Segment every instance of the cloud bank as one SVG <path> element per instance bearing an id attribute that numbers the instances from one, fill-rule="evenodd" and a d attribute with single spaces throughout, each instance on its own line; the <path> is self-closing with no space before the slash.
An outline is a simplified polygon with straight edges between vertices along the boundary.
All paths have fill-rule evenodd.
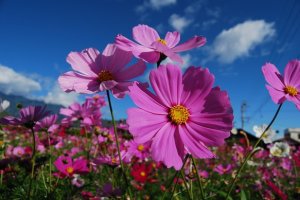
<path id="1" fill-rule="evenodd" d="M 217 36 L 214 41 L 212 45 L 208 47 L 209 59 L 217 59 L 220 63 L 227 64 L 234 62 L 236 59 L 244 57 L 249 56 L 251 50 L 255 49 L 259 45 L 270 39 L 275 35 L 276 31 L 274 27 L 274 23 L 269 23 L 264 20 L 249 20 L 238 24 L 226 30 L 224 30 L 219 34 Z"/>

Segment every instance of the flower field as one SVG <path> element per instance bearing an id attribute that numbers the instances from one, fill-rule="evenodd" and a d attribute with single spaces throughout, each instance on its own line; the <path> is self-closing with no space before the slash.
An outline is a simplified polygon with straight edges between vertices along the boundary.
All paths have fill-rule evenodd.
<path id="1" fill-rule="evenodd" d="M 300 199 L 300 150 L 299 145 L 273 141 L 274 132 L 271 127 L 285 102 L 290 100 L 300 111 L 300 60 L 292 60 L 288 63 L 282 76 L 274 64 L 266 63 L 261 69 L 267 83 L 266 87 L 273 101 L 279 107 L 268 125 L 253 127 L 257 135 L 257 140 L 250 140 L 247 135 L 240 132 L 233 134 L 233 121 L 234 117 L 229 95 L 221 86 L 215 86 L 215 77 L 208 68 L 189 66 L 184 73 L 180 67 L 184 62 L 179 53 L 203 46 L 207 42 L 204 36 L 195 36 L 185 42 L 180 42 L 180 32 L 167 32 L 163 40 L 155 29 L 146 25 L 138 25 L 132 29 L 134 41 L 120 34 L 116 36 L 114 44 L 108 44 L 101 52 L 94 48 L 88 48 L 80 52 L 71 52 L 67 57 L 67 61 L 73 69 L 57 77 L 62 91 L 89 94 L 83 103 L 74 103 L 68 107 L 61 108 L 60 113 L 50 113 L 46 107 L 33 105 L 26 107 L 19 106 L 19 116 L 9 116 L 4 113 L 10 102 L 1 101 L 0 112 L 4 115 L 0 119 L 0 195 L 1 199 L 86 199 L 90 200 L 103 199 L 239 199 L 243 200 L 258 199 Z M 129 96 L 136 106 L 127 110 L 128 118 L 124 120 L 115 120 L 114 109 L 111 98 L 123 99 L 125 95 Z M 146 71 L 147 65 L 152 66 L 148 82 L 139 82 L 135 79 Z M 105 106 L 109 107 L 111 118 L 107 123 L 103 123 L 102 111 Z M 161 64 L 167 57 L 172 63 Z"/>

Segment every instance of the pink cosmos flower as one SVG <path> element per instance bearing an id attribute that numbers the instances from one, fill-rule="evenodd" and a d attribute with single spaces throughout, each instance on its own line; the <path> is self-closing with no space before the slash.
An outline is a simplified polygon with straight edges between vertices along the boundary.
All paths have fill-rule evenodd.
<path id="1" fill-rule="evenodd" d="M 13 151 L 13 155 L 17 157 L 22 157 L 25 153 L 25 149 L 23 147 L 19 146 L 18 146 L 14 148 Z"/>
<path id="2" fill-rule="evenodd" d="M 5 124 L 5 125 L 9 124 L 10 125 L 21 125 L 26 127 L 27 128 L 33 128 L 38 121 L 42 119 L 46 116 L 50 114 L 50 112 L 48 111 L 46 111 L 46 106 L 30 106 L 20 109 L 19 113 L 20 117 L 19 118 L 11 117 L 12 116 L 5 117 L 0 119 L 0 124 Z"/>
<path id="3" fill-rule="evenodd" d="M 282 76 L 276 67 L 276 66 L 270 63 L 265 64 L 262 68 L 263 73 L 266 80 L 269 84 L 270 85 L 266 85 L 272 99 L 276 104 L 280 104 L 287 100 L 292 102 L 295 103 L 296 107 L 300 110 L 300 61 L 298 60 L 291 60 L 286 66 L 284 71 L 284 75 Z"/>
<path id="4" fill-rule="evenodd" d="M 219 166 L 218 164 L 214 170 L 216 172 L 220 174 L 221 175 L 230 173 L 231 169 L 232 169 L 232 165 L 230 164 L 229 164 L 225 166 L 226 165 L 219 164 Z"/>
<path id="5" fill-rule="evenodd" d="M 132 51 L 133 55 L 146 61 L 150 63 L 156 63 L 162 60 L 167 57 L 176 62 L 183 63 L 182 59 L 177 53 L 189 50 L 198 47 L 203 46 L 206 42 L 206 38 L 199 36 L 195 36 L 183 44 L 177 45 L 180 40 L 180 33 L 176 31 L 172 32 L 167 32 L 167 33 L 164 39 L 161 38 L 155 29 L 146 25 L 138 25 L 133 28 L 133 37 L 139 44 L 132 41 L 121 35 L 117 36 L 115 41 L 118 48 L 120 48 L 126 51 Z"/>
<path id="6" fill-rule="evenodd" d="M 43 129 L 49 131 L 47 132 L 52 132 L 56 130 L 58 127 L 58 125 L 54 123 L 57 121 L 58 115 L 56 114 L 53 115 L 50 115 L 45 117 L 41 120 L 36 123 L 35 128 L 38 131 Z"/>
<path id="7" fill-rule="evenodd" d="M 82 174 L 90 172 L 87 166 L 87 160 L 79 158 L 73 161 L 71 157 L 67 156 L 59 156 L 57 160 L 54 163 L 55 167 L 59 170 L 58 176 L 63 178 L 64 177 L 73 177 L 74 174 Z"/>
<path id="8" fill-rule="evenodd" d="M 150 143 L 148 142 L 143 144 L 139 144 L 137 143 L 133 140 L 131 140 L 128 145 L 128 149 L 127 153 L 128 153 L 130 157 L 135 156 L 138 158 L 142 159 L 143 160 L 148 157 L 149 153 Z"/>
<path id="9" fill-rule="evenodd" d="M 133 84 L 129 80 L 144 73 L 146 66 L 144 62 L 140 60 L 135 64 L 129 67 L 125 67 L 131 60 L 133 54 L 119 49 L 113 44 L 108 44 L 101 54 L 97 49 L 89 48 L 80 52 L 72 52 L 67 56 L 67 61 L 72 67 L 74 71 L 70 71 L 60 76 L 58 80 L 61 88 L 66 92 L 74 91 L 78 93 L 82 93 L 89 94 L 110 89 L 116 98 L 123 98 L 128 90 L 128 86 Z"/>
<path id="10" fill-rule="evenodd" d="M 209 158 L 216 157 L 206 146 L 214 146 L 223 144 L 225 138 L 229 137 L 233 118 L 232 110 L 228 96 L 226 92 L 222 91 L 218 87 L 212 88 L 214 81 L 214 76 L 206 69 L 193 67 L 189 67 L 183 76 L 179 67 L 168 63 L 166 66 L 161 65 L 158 69 L 152 70 L 150 74 L 150 82 L 156 94 L 153 94 L 140 84 L 135 83 L 130 89 L 130 96 L 134 102 L 139 108 L 132 108 L 128 110 L 128 117 L 127 122 L 129 126 L 129 130 L 134 137 L 135 141 L 142 144 L 151 141 L 151 148 L 152 156 L 155 161 L 161 161 L 168 167 L 173 167 L 177 170 L 181 168 L 183 158 L 187 152 L 198 158 Z"/>

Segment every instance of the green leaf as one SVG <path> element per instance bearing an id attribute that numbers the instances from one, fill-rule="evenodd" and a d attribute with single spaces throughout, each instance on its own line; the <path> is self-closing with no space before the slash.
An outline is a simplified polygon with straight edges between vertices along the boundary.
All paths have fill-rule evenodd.
<path id="1" fill-rule="evenodd" d="M 245 192 L 243 191 L 245 190 L 241 190 L 241 200 L 247 200 L 247 197 Z"/>

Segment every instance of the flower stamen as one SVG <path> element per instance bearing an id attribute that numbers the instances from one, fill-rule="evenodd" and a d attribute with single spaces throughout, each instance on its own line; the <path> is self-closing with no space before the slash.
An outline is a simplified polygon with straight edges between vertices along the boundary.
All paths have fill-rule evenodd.
<path id="1" fill-rule="evenodd" d="M 69 174 L 73 174 L 74 170 L 74 168 L 70 166 L 66 168 L 67 173 Z"/>
<path id="2" fill-rule="evenodd" d="M 293 96 L 293 97 L 298 95 L 299 92 L 298 91 L 295 87 L 291 86 L 286 86 L 284 89 L 284 91 L 285 93 L 291 95 L 289 96 Z"/>
<path id="3" fill-rule="evenodd" d="M 178 105 L 171 107 L 169 111 L 169 117 L 172 123 L 177 124 L 175 125 L 180 125 L 186 123 L 189 118 L 190 113 L 189 112 L 187 108 L 181 105 Z"/>
<path id="4" fill-rule="evenodd" d="M 144 145 L 140 144 L 139 143 L 138 148 L 137 146 L 138 151 L 143 151 L 144 149 Z"/>
<path id="5" fill-rule="evenodd" d="M 101 82 L 112 80 L 113 80 L 113 76 L 110 71 L 106 70 L 101 70 L 99 74 L 98 75 L 98 80 Z"/>
<path id="6" fill-rule="evenodd" d="M 141 173 L 140 171 L 140 176 L 145 177 L 146 175 L 146 174 L 143 170 Z"/>
<path id="7" fill-rule="evenodd" d="M 157 41 L 164 45 L 168 45 L 167 44 L 166 40 L 162 39 L 159 38 Z"/>

